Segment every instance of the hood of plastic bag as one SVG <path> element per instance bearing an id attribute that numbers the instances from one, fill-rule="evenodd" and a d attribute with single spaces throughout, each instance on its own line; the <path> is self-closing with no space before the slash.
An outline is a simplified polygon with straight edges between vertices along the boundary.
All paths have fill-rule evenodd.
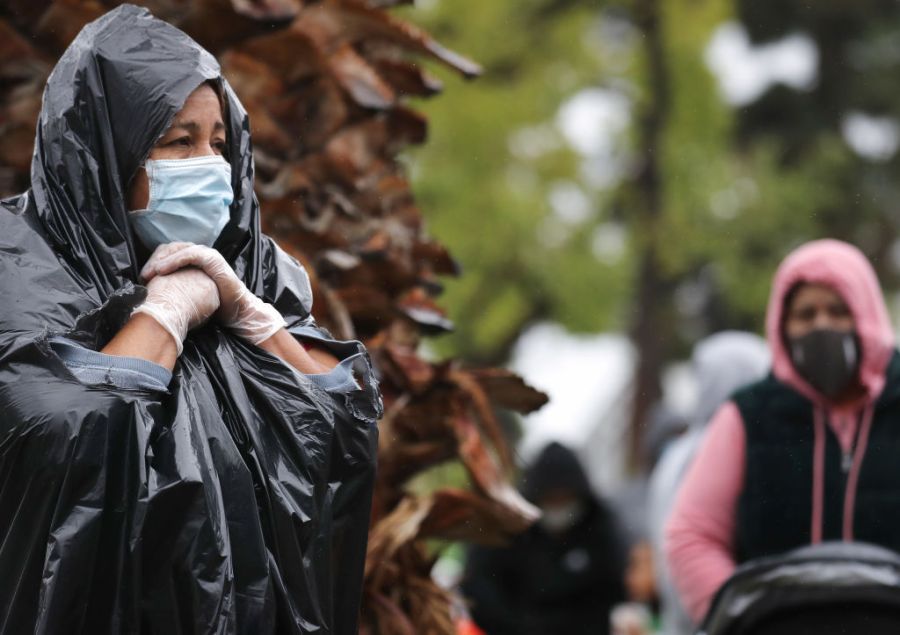
<path id="1" fill-rule="evenodd" d="M 260 295 L 263 290 L 262 249 L 258 202 L 254 194 L 252 148 L 248 115 L 225 79 L 215 58 L 185 33 L 133 5 L 121 5 L 85 27 L 61 57 L 48 80 L 39 119 L 31 171 L 33 200 L 55 248 L 87 284 L 96 289 L 102 302 L 126 281 L 136 282 L 140 266 L 135 255 L 135 240 L 127 217 L 126 194 L 129 183 L 158 139 L 163 135 L 191 92 L 207 80 L 219 85 L 226 101 L 227 155 L 231 164 L 234 195 L 230 221 L 215 244 L 253 291 Z M 312 298 L 304 298 L 306 313 Z"/>

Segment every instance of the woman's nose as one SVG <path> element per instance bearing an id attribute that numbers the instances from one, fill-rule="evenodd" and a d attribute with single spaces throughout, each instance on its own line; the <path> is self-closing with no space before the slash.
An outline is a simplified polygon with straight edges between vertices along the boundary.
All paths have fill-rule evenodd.
<path id="1" fill-rule="evenodd" d="M 196 150 L 193 156 L 198 157 L 203 157 L 210 156 L 218 154 L 215 148 L 211 145 L 207 143 L 202 143 L 197 145 Z"/>
<path id="2" fill-rule="evenodd" d="M 821 329 L 828 329 L 834 326 L 834 319 L 827 310 L 817 311 L 813 325 L 814 329 L 818 330 Z"/>

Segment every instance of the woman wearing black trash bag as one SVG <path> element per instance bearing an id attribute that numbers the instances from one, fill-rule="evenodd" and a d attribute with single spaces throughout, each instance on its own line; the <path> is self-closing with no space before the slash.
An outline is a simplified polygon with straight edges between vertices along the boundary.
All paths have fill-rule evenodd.
<path id="1" fill-rule="evenodd" d="M 213 58 L 181 31 L 128 4 L 86 26 L 59 61 L 48 82 L 38 127 L 30 191 L 0 204 L 0 552 L 0 633 L 355 633 L 381 403 L 365 349 L 357 342 L 336 342 L 312 321 L 310 288 L 304 270 L 260 232 L 247 116 Z"/>

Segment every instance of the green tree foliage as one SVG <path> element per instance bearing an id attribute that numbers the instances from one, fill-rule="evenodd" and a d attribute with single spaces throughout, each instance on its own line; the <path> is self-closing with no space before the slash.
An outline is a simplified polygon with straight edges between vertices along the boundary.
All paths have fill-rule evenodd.
<path id="1" fill-rule="evenodd" d="M 749 35 L 757 44 L 765 44 L 795 32 L 805 33 L 815 41 L 820 58 L 817 84 L 808 92 L 774 88 L 738 113 L 738 137 L 740 144 L 757 144 L 761 138 L 771 145 L 784 175 L 807 171 L 811 163 L 819 166 L 819 186 L 825 186 L 831 195 L 818 200 L 815 210 L 818 234 L 841 237 L 860 246 L 873 261 L 883 281 L 893 287 L 900 281 L 891 254 L 900 224 L 897 208 L 900 154 L 877 156 L 854 153 L 841 134 L 856 114 L 880 118 L 896 126 L 900 112 L 900 48 L 900 5 L 880 0 L 862 0 L 858 2 L 816 2 L 760 0 L 739 0 L 737 13 Z"/>
<path id="2" fill-rule="evenodd" d="M 613 328 L 629 286 L 623 257 L 603 264 L 592 255 L 593 227 L 615 220 L 609 193 L 588 191 L 579 180 L 579 158 L 568 146 L 554 122 L 560 102 L 603 76 L 602 48 L 593 35 L 599 18 L 595 7 L 580 3 L 523 2 L 466 0 L 441 3 L 414 9 L 416 18 L 441 40 L 479 61 L 486 68 L 483 78 L 465 86 L 449 78 L 452 86 L 442 98 L 421 105 L 431 119 L 429 143 L 411 157 L 419 202 L 426 211 L 431 231 L 452 248 L 465 273 L 458 281 L 448 281 L 446 301 L 458 330 L 442 342 L 446 350 L 454 350 L 476 360 L 501 360 L 524 324 L 538 317 L 554 318 L 582 331 Z M 553 217 L 547 198 L 552 189 L 581 193 L 587 198 L 588 213 L 583 222 L 568 222 Z"/>
<path id="3" fill-rule="evenodd" d="M 418 195 L 434 231 L 454 250 L 466 273 L 459 281 L 448 281 L 446 302 L 459 329 L 439 345 L 470 359 L 501 361 L 525 324 L 536 318 L 554 319 L 577 331 L 629 330 L 639 310 L 659 310 L 666 358 L 683 355 L 697 338 L 726 326 L 760 330 L 772 273 L 784 254 L 799 243 L 822 236 L 837 236 L 858 243 L 875 261 L 886 280 L 892 275 L 889 256 L 898 224 L 896 176 L 900 159 L 875 161 L 855 155 L 841 134 L 849 112 L 892 115 L 899 109 L 896 43 L 900 14 L 894 3 L 868 1 L 859 3 L 743 0 L 668 0 L 658 3 L 668 87 L 660 163 L 662 200 L 658 231 L 659 268 L 666 287 L 654 309 L 635 305 L 636 266 L 648 245 L 648 233 L 635 213 L 641 153 L 638 131 L 654 88 L 648 78 L 647 49 L 636 23 L 635 2 L 626 0 L 586 3 L 546 0 L 436 0 L 411 10 L 445 42 L 484 63 L 486 75 L 470 86 L 454 82 L 444 98 L 422 105 L 431 118 L 431 142 L 410 157 Z M 706 61 L 711 36 L 727 21 L 743 25 L 758 44 L 798 31 L 811 35 L 821 55 L 818 84 L 806 91 L 775 84 L 753 103 L 737 108 L 725 102 Z M 598 184 L 557 127 L 559 108 L 577 92 L 593 87 L 619 96 L 628 106 L 631 118 L 607 166 L 620 176 L 613 184 Z M 553 212 L 554 197 L 572 214 Z M 577 212 L 586 198 L 590 212 Z"/>

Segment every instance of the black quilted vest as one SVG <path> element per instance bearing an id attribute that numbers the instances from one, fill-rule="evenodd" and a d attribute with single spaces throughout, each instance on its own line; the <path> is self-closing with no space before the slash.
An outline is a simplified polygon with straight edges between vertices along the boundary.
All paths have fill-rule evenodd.
<path id="1" fill-rule="evenodd" d="M 770 375 L 765 379 L 740 390 L 733 398 L 741 413 L 746 434 L 746 460 L 745 481 L 737 504 L 736 555 L 738 562 L 775 554 L 810 543 L 811 535 L 814 431 L 813 406 L 809 400 Z M 854 539 L 881 545 L 900 552 L 900 355 L 895 351 L 887 371 L 887 385 L 875 407 L 872 426 L 859 477 L 854 514 Z M 840 445 L 830 426 L 826 425 L 824 484 L 823 540 L 841 540 L 845 491 L 849 472 L 844 470 Z"/>

